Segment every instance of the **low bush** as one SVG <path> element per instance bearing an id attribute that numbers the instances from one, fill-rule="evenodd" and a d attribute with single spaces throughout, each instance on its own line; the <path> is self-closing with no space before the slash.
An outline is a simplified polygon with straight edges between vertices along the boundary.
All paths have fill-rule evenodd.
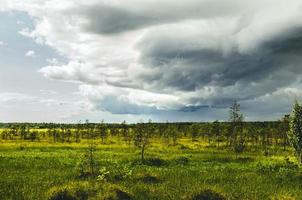
<path id="1" fill-rule="evenodd" d="M 113 182 L 120 181 L 131 178 L 133 171 L 132 167 L 128 164 L 114 162 L 100 168 L 98 177 L 98 181 L 109 181 Z"/>

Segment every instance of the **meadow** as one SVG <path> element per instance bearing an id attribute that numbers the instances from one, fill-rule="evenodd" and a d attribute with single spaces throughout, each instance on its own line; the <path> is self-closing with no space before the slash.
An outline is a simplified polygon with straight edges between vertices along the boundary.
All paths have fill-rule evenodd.
<path id="1" fill-rule="evenodd" d="M 128 199 L 146 200 L 151 199 L 165 200 L 170 199 L 228 199 L 232 200 L 241 199 L 302 199 L 302 172 L 299 166 L 291 148 L 274 145 L 265 148 L 265 154 L 262 148 L 254 148 L 250 145 L 242 153 L 238 154 L 231 149 L 226 147 L 227 143 L 222 141 L 220 146 L 198 137 L 193 139 L 188 136 L 179 137 L 175 143 L 164 143 L 161 138 L 151 138 L 146 147 L 144 162 L 141 161 L 141 151 L 139 147 L 124 141 L 120 136 L 109 136 L 104 143 L 101 138 L 89 139 L 81 139 L 81 141 L 57 142 L 50 140 L 24 140 L 18 139 L 0 141 L 0 199 L 105 199 L 109 200 Z M 90 166 L 94 166 L 95 175 L 83 172 L 83 170 L 90 171 Z M 203 198 L 201 193 L 206 193 L 210 197 Z"/>

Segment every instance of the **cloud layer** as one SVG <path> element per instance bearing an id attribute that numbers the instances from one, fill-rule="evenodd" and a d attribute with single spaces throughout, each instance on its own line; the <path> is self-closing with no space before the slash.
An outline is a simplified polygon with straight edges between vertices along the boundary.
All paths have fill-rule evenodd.
<path id="1" fill-rule="evenodd" d="M 94 109 L 104 110 L 116 114 L 161 114 L 165 112 L 194 112 L 211 108 L 225 108 L 235 99 L 240 100 L 246 113 L 251 115 L 250 119 L 269 119 L 279 117 L 288 112 L 292 99 L 301 95 L 299 89 L 302 76 L 302 20 L 302 2 L 298 0 L 287 1 L 275 0 L 258 0 L 254 1 L 228 0 L 222 2 L 217 0 L 191 0 L 180 2 L 169 0 L 161 1 L 149 0 L 143 1 L 135 0 L 123 1 L 119 0 L 109 1 L 68 1 L 49 0 L 19 1 L 10 0 L 3 6 L 3 10 L 20 10 L 28 12 L 36 23 L 33 30 L 25 29 L 20 33 L 33 38 L 39 43 L 49 45 L 54 48 L 68 59 L 69 63 L 51 63 L 39 70 L 47 78 L 78 83 L 80 93 L 92 104 Z M 256 105 L 262 108 L 256 110 Z M 276 98 L 285 96 L 289 98 Z"/>

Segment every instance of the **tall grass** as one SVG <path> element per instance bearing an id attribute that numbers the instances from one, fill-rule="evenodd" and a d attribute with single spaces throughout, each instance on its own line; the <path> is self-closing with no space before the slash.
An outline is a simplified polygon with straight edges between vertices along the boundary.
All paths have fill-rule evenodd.
<path id="1" fill-rule="evenodd" d="M 139 152 L 135 147 L 118 143 L 115 139 L 109 144 L 102 144 L 98 141 L 97 149 L 95 155 L 99 167 L 103 167 L 115 165 L 119 166 L 128 165 L 133 171 L 131 176 L 120 180 L 98 181 L 94 178 L 84 180 L 77 177 L 75 167 L 81 156 L 88 147 L 88 142 L 65 144 L 41 142 L 0 142 L 0 199 L 45 199 L 50 190 L 73 182 L 87 182 L 98 189 L 89 198 L 97 199 L 113 186 L 124 188 L 136 199 L 140 200 L 153 199 L 182 199 L 189 194 L 193 194 L 205 189 L 212 189 L 224 195 L 229 199 L 302 199 L 302 190 L 301 185 L 302 175 L 299 167 L 295 167 L 295 160 L 290 151 L 284 151 L 272 150 L 270 156 L 263 156 L 261 152 L 245 152 L 237 158 L 235 154 L 228 150 L 219 149 L 208 147 L 202 142 L 192 142 L 185 140 L 180 140 L 180 144 L 175 146 L 164 146 L 159 142 L 153 141 L 151 146 L 147 148 L 146 159 L 151 162 L 143 164 L 139 162 Z M 152 176 L 155 181 L 148 181 Z"/>

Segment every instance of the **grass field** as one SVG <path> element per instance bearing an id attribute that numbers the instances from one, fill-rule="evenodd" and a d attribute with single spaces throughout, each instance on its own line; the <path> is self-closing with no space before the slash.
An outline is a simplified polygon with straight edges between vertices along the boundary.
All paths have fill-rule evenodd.
<path id="1" fill-rule="evenodd" d="M 291 152 L 277 149 L 272 149 L 269 156 L 264 156 L 259 152 L 245 152 L 238 157 L 228 150 L 206 147 L 203 143 L 193 142 L 183 139 L 175 146 L 166 147 L 154 141 L 147 149 L 146 154 L 147 163 L 143 164 L 139 163 L 139 153 L 137 149 L 131 146 L 113 141 L 109 144 L 98 145 L 94 155 L 100 169 L 105 168 L 111 173 L 117 173 L 115 168 L 122 169 L 126 166 L 131 173 L 125 178 L 113 178 L 106 180 L 101 180 L 97 177 L 85 178 L 78 177 L 76 167 L 83 153 L 87 151 L 88 144 L 84 141 L 81 143 L 61 144 L 38 142 L 0 142 L 0 199 L 47 199 L 50 192 L 64 187 L 69 188 L 80 187 L 90 199 L 101 199 L 110 193 L 110 188 L 118 188 L 125 191 L 135 199 L 145 200 L 150 199 L 188 199 L 192 195 L 204 189 L 209 189 L 219 192 L 229 199 L 302 199 L 302 175 Z"/>

